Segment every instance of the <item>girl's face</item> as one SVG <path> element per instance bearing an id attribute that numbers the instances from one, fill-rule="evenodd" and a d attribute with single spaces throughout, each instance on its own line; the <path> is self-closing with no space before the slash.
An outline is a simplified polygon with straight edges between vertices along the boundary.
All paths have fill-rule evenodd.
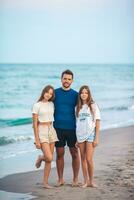
<path id="1" fill-rule="evenodd" d="M 53 94 L 53 90 L 50 88 L 47 93 L 46 91 L 44 94 L 44 100 L 48 101 L 52 98 Z"/>
<path id="2" fill-rule="evenodd" d="M 80 95 L 80 96 L 82 100 L 82 101 L 86 102 L 88 98 L 88 91 L 85 89 L 83 89 Z"/>

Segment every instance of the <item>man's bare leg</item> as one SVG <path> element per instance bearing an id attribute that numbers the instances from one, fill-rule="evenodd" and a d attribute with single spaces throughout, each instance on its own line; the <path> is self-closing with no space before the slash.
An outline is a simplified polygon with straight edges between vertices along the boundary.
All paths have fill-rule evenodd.
<path id="1" fill-rule="evenodd" d="M 73 179 L 72 186 L 78 186 L 79 182 L 78 184 L 78 177 L 80 166 L 80 160 L 78 150 L 76 147 L 71 147 L 69 148 L 70 152 L 70 153 L 72 157 L 72 161 L 73 175 Z"/>
<path id="2" fill-rule="evenodd" d="M 55 186 L 59 187 L 57 186 L 62 186 L 64 183 L 63 175 L 64 167 L 64 154 L 65 152 L 64 147 L 57 147 L 56 150 L 57 155 L 56 160 L 57 169 L 58 177 L 57 185 Z"/>

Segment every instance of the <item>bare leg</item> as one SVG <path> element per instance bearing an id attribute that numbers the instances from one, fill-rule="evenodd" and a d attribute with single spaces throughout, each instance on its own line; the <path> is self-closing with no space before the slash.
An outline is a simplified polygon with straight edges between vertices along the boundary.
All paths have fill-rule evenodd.
<path id="1" fill-rule="evenodd" d="M 48 189 L 52 188 L 48 183 L 48 179 L 50 174 L 51 166 L 51 162 L 53 158 L 53 154 L 54 144 L 53 142 L 51 145 L 47 143 L 43 143 L 42 146 L 42 150 L 44 154 L 45 160 L 44 175 L 44 187 Z"/>
<path id="2" fill-rule="evenodd" d="M 70 153 L 72 157 L 72 161 L 73 175 L 73 179 L 72 186 L 78 186 L 78 177 L 80 166 L 80 162 L 78 150 L 76 147 L 71 147 L 69 148 L 70 152 Z"/>
<path id="3" fill-rule="evenodd" d="M 88 181 L 88 173 L 87 168 L 86 153 L 86 142 L 81 142 L 83 143 L 79 143 L 79 147 L 80 151 L 81 159 L 82 173 L 83 171 L 84 182 L 81 187 L 83 188 L 87 187 Z"/>
<path id="4" fill-rule="evenodd" d="M 64 167 L 64 154 L 65 152 L 64 147 L 57 147 L 56 150 L 57 155 L 56 160 L 57 167 L 58 179 L 56 187 L 57 186 L 58 188 L 58 186 L 62 186 L 64 183 L 63 175 Z"/>
<path id="5" fill-rule="evenodd" d="M 37 159 L 35 164 L 36 168 L 39 168 L 41 165 L 42 161 L 45 161 L 44 155 L 39 155 Z"/>
<path id="6" fill-rule="evenodd" d="M 89 182 L 88 186 L 93 187 L 97 187 L 95 183 L 93 181 L 94 165 L 93 162 L 93 158 L 94 148 L 92 144 L 93 143 L 86 142 L 86 156 L 88 171 L 89 178 Z"/>

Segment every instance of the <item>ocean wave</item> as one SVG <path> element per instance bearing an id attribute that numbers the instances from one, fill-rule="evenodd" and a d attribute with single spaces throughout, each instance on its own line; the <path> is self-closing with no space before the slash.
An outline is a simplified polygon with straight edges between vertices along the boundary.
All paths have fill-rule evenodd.
<path id="1" fill-rule="evenodd" d="M 134 99 L 134 95 L 129 98 Z"/>
<path id="2" fill-rule="evenodd" d="M 17 136 L 13 138 L 4 136 L 1 136 L 0 139 L 0 146 L 7 145 L 12 143 L 24 141 L 32 140 L 35 138 L 32 136 Z"/>
<path id="3" fill-rule="evenodd" d="M 133 105 L 128 108 L 130 109 L 134 109 L 134 105 Z"/>
<path id="4" fill-rule="evenodd" d="M 14 151 L 16 152 L 12 151 L 8 152 L 10 153 L 4 155 L 0 155 L 0 160 L 7 159 L 13 157 L 15 157 L 22 154 L 23 155 L 24 154 L 31 153 L 37 151 L 37 149 L 29 149 L 27 150 L 23 151 L 25 150 Z"/>
<path id="5" fill-rule="evenodd" d="M 118 111 L 129 110 L 134 109 L 134 105 L 130 105 L 132 106 L 114 106 L 106 108 L 101 109 L 105 111 L 110 110 L 114 110 Z"/>
<path id="6" fill-rule="evenodd" d="M 32 123 L 32 118 L 19 118 L 17 119 L 0 119 L 0 127 L 13 126 L 17 126 L 21 125 L 30 124 Z"/>
<path id="7" fill-rule="evenodd" d="M 134 119 L 128 119 L 130 120 L 125 121 L 127 120 L 115 123 L 110 123 L 106 125 L 103 125 L 101 129 L 102 130 L 104 130 L 114 128 L 118 128 L 130 126 L 134 125 Z"/>

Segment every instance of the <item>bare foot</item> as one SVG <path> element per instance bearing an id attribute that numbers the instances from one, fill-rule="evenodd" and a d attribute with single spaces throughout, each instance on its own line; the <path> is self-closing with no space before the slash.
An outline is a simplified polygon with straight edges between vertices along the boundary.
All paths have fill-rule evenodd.
<path id="1" fill-rule="evenodd" d="M 87 183 L 85 183 L 79 186 L 82 188 L 85 188 L 89 185 Z"/>
<path id="2" fill-rule="evenodd" d="M 39 155 L 37 159 L 35 164 L 36 168 L 39 168 L 41 166 L 42 158 L 41 157 L 43 156 Z"/>
<path id="3" fill-rule="evenodd" d="M 59 187 L 64 185 L 65 183 L 63 179 L 62 181 L 58 181 L 56 185 L 55 186 L 55 187 Z"/>
<path id="4" fill-rule="evenodd" d="M 99 187 L 94 183 L 90 183 L 86 186 L 96 188 Z"/>
<path id="5" fill-rule="evenodd" d="M 81 183 L 77 181 L 73 181 L 72 183 L 72 187 L 77 187 L 81 185 Z"/>
<path id="6" fill-rule="evenodd" d="M 43 188 L 48 189 L 52 189 L 53 187 L 48 184 L 44 183 Z"/>

